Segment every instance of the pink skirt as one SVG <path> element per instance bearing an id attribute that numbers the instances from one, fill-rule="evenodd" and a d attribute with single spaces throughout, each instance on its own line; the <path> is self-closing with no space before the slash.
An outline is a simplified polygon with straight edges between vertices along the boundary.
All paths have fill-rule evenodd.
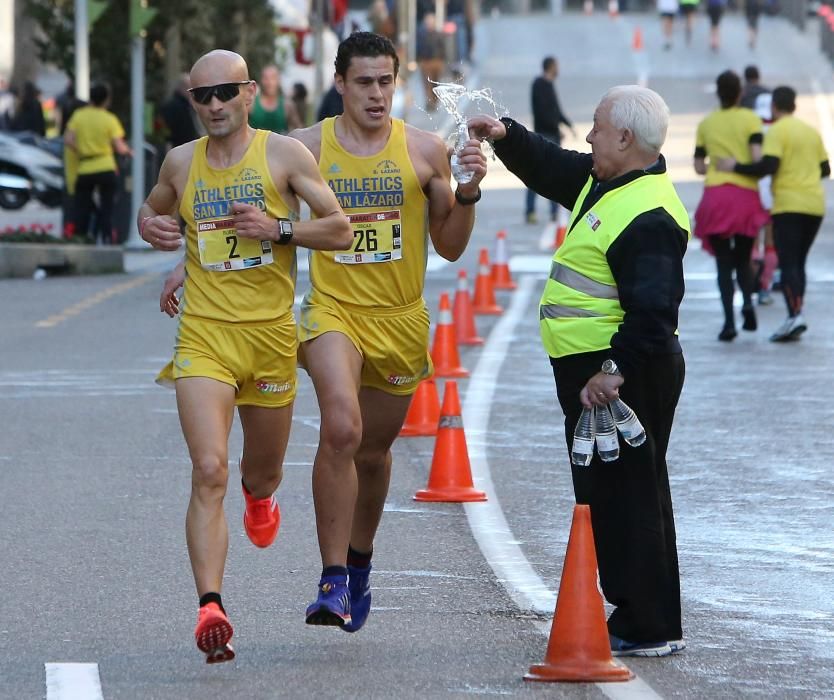
<path id="1" fill-rule="evenodd" d="M 708 253 L 713 253 L 708 237 L 716 235 L 725 238 L 735 235 L 742 235 L 755 238 L 760 230 L 770 219 L 768 212 L 761 205 L 758 190 L 753 190 L 730 184 L 705 187 L 702 198 L 695 213 L 695 226 L 694 235 L 702 241 L 702 246 Z"/>

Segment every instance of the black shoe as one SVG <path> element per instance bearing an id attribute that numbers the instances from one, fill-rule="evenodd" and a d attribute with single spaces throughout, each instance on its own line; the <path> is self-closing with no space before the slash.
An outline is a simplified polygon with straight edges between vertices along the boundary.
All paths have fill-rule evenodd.
<path id="1" fill-rule="evenodd" d="M 735 328 L 731 327 L 724 327 L 718 336 L 718 340 L 728 342 L 733 340 L 737 335 Z"/>
<path id="2" fill-rule="evenodd" d="M 757 320 L 755 310 L 751 303 L 751 305 L 746 305 L 742 307 L 742 313 L 743 321 L 742 328 L 746 331 L 753 331 L 757 330 Z"/>

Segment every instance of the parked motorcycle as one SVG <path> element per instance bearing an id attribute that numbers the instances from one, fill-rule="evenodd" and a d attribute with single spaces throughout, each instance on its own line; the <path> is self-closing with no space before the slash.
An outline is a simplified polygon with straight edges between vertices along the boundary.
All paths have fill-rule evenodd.
<path id="1" fill-rule="evenodd" d="M 14 132 L 0 132 L 0 175 L 17 177 L 29 182 L 29 195 L 49 207 L 61 206 L 64 181 L 62 160 L 46 149 L 25 143 Z M 21 207 L 25 205 L 29 198 L 22 200 L 20 179 L 10 182 L 7 189 L 8 201 Z M 1 204 L 5 208 L 14 208 Z"/>
<path id="2" fill-rule="evenodd" d="M 31 197 L 32 185 L 31 181 L 21 176 L 0 172 L 0 208 L 11 210 L 21 209 L 28 202 Z"/>

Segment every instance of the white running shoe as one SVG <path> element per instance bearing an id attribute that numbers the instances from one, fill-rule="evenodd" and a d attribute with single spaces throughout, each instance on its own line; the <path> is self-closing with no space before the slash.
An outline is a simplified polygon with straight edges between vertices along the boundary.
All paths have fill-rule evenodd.
<path id="1" fill-rule="evenodd" d="M 807 325 L 802 315 L 798 314 L 797 316 L 787 318 L 783 323 L 770 337 L 771 342 L 784 342 L 798 340 L 802 333 L 807 330 Z"/>

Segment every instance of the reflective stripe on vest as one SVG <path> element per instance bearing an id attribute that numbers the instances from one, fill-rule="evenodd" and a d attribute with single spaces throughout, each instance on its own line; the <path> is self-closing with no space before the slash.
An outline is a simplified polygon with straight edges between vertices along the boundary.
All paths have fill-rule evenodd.
<path id="1" fill-rule="evenodd" d="M 540 329 L 544 348 L 552 358 L 610 348 L 610 338 L 617 332 L 624 316 L 615 281 L 607 261 L 607 250 L 637 216 L 662 207 L 688 235 L 690 228 L 688 215 L 667 175 L 660 173 L 643 175 L 605 194 L 585 213 L 578 215 L 594 183 L 593 177 L 589 178 L 578 197 L 568 225 L 568 235 L 554 256 L 550 276 L 545 285 L 540 307 Z"/>

